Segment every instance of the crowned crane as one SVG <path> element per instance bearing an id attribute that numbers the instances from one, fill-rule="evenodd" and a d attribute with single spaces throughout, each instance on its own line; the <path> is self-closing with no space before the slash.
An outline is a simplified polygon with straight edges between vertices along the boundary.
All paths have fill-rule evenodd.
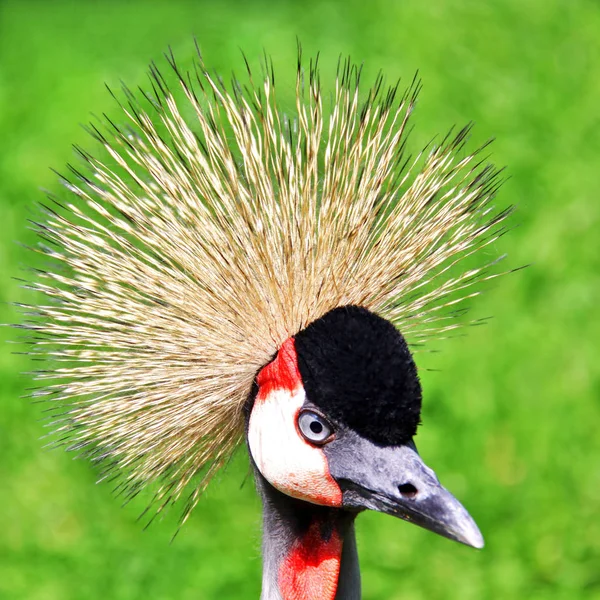
<path id="1" fill-rule="evenodd" d="M 271 66 L 257 85 L 248 68 L 248 83 L 227 85 L 207 71 L 200 56 L 192 73 L 184 73 L 168 54 L 177 84 L 171 87 L 156 66 L 150 66 L 151 91 L 135 94 L 125 87 L 121 107 L 126 125 L 114 119 L 89 129 L 103 148 L 99 157 L 77 148 L 83 163 L 63 179 L 68 199 L 52 196 L 37 230 L 44 241 L 37 249 L 52 263 L 39 271 L 34 286 L 44 295 L 28 325 L 36 334 L 31 350 L 49 360 L 36 394 L 48 396 L 58 441 L 102 465 L 102 477 L 120 477 L 119 491 L 127 498 L 154 484 L 152 507 L 157 513 L 187 492 L 183 523 L 211 477 L 245 437 L 263 507 L 263 600 L 344 600 L 361 598 L 361 587 L 353 521 L 366 508 L 395 516 L 479 549 L 484 541 L 472 518 L 419 457 L 414 441 L 421 410 L 421 386 L 409 345 L 420 345 L 457 327 L 455 305 L 479 292 L 470 286 L 499 274 L 486 266 L 461 268 L 460 261 L 498 238 L 507 210 L 496 214 L 490 204 L 498 184 L 498 171 L 464 149 L 469 127 L 446 137 L 412 159 L 405 155 L 406 128 L 421 84 L 414 80 L 403 95 L 395 85 L 387 90 L 380 76 L 364 96 L 360 91 L 360 68 L 341 60 L 331 102 L 324 108 L 316 60 L 305 71 L 299 58 L 294 116 L 279 113 Z"/>

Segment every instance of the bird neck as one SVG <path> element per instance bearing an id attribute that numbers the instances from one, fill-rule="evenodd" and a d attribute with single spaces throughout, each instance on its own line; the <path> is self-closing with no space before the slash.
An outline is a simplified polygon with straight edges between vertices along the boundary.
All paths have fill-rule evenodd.
<path id="1" fill-rule="evenodd" d="M 256 472 L 257 486 L 263 502 L 263 583 L 261 600 L 360 600 L 360 577 L 354 529 L 355 514 L 343 510 L 319 506 L 292 498 L 278 491 Z"/>

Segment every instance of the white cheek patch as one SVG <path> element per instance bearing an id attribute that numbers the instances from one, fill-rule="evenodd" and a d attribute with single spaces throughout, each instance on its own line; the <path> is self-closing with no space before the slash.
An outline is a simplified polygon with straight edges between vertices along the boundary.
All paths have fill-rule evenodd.
<path id="1" fill-rule="evenodd" d="M 317 504 L 332 506 L 341 506 L 342 494 L 340 488 L 330 474 L 326 458 L 322 450 L 307 443 L 301 436 L 296 427 L 297 414 L 305 402 L 305 393 L 302 386 L 293 391 L 285 389 L 274 389 L 264 396 L 259 391 L 250 416 L 248 435 L 249 448 L 253 458 L 261 474 L 278 490 L 290 496 Z"/>

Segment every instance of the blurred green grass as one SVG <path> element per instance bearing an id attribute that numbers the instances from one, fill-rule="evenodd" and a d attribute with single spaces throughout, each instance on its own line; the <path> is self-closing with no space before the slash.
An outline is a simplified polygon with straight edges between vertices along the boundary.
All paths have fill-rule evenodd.
<path id="1" fill-rule="evenodd" d="M 600 4 L 590 1 L 497 0 L 492 2 L 235 2 L 5 2 L 0 5 L 0 92 L 1 322 L 13 322 L 19 317 L 7 303 L 28 299 L 17 280 L 29 256 L 14 240 L 33 241 L 26 222 L 43 188 L 59 188 L 49 166 L 59 169 L 72 158 L 70 143 L 92 146 L 79 124 L 115 107 L 102 84 L 144 83 L 147 63 L 171 45 L 182 61 L 191 54 L 196 35 L 208 63 L 224 74 L 241 69 L 240 50 L 255 58 L 265 49 L 273 56 L 278 73 L 295 68 L 295 36 L 300 38 L 307 54 L 322 53 L 324 83 L 332 79 L 338 54 L 349 54 L 374 74 L 380 67 L 391 77 L 410 78 L 418 68 L 425 85 L 414 120 L 422 140 L 474 119 L 476 141 L 495 136 L 494 162 L 508 165 L 511 178 L 500 193 L 500 204 L 518 204 L 517 228 L 494 247 L 494 254 L 508 253 L 510 266 L 533 265 L 505 279 L 475 303 L 476 315 L 496 317 L 486 326 L 470 330 L 468 336 L 441 345 L 439 354 L 418 356 L 419 365 L 438 371 L 422 371 L 425 396 L 424 424 L 417 439 L 422 455 L 471 511 L 486 536 L 487 548 L 477 553 L 385 516 L 372 514 L 359 518 L 358 535 L 366 598 L 391 600 L 503 598 L 554 599 L 600 598 L 600 310 L 598 306 L 600 287 L 600 158 Z M 243 453 L 211 489 L 175 542 L 169 545 L 176 514 L 144 531 L 136 519 L 141 506 L 118 507 L 108 485 L 94 486 L 94 469 L 62 452 L 42 450 L 42 408 L 20 398 L 30 382 L 18 373 L 31 367 L 25 357 L 10 353 L 15 348 L 3 343 L 0 352 L 0 598 L 14 599 L 258 598 L 260 582 L 260 512 Z M 15 337 L 4 327 L 1 342 Z"/>

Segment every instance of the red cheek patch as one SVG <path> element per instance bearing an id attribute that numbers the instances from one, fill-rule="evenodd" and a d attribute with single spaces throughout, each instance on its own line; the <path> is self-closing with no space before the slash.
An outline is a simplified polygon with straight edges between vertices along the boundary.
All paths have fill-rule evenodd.
<path id="1" fill-rule="evenodd" d="M 283 389 L 292 392 L 296 390 L 302 386 L 301 376 L 299 371 L 295 346 L 295 342 L 293 338 L 288 338 L 281 346 L 275 359 L 261 370 L 257 376 L 257 383 L 259 387 L 259 394 L 257 400 L 265 398 L 272 391 L 276 389 Z"/>
<path id="2" fill-rule="evenodd" d="M 327 535 L 323 535 L 323 524 L 318 521 L 314 521 L 304 536 L 295 542 L 280 566 L 278 581 L 280 590 L 283 600 L 334 600 L 338 586 L 342 546 L 342 540 L 337 530 L 329 531 Z"/>

